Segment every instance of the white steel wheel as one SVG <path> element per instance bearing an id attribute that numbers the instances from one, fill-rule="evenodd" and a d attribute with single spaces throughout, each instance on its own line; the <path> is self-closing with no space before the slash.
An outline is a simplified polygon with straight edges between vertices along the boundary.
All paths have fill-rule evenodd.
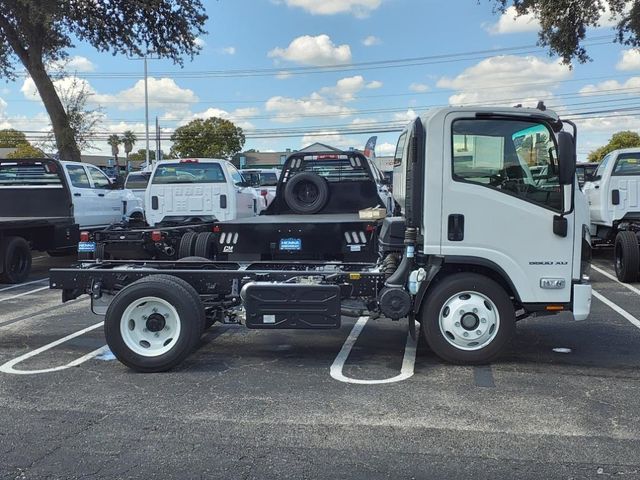
<path id="1" fill-rule="evenodd" d="M 515 314 L 513 302 L 504 288 L 491 278 L 474 272 L 448 273 L 437 280 L 429 289 L 420 309 L 420 316 L 423 336 L 432 351 L 442 359 L 453 363 L 468 364 L 485 364 L 494 360 L 503 352 L 515 333 Z"/>
<path id="2" fill-rule="evenodd" d="M 120 332 L 123 341 L 129 349 L 139 355 L 146 357 L 155 357 L 165 354 L 173 348 L 181 332 L 181 319 L 175 308 L 165 300 L 157 297 L 150 296 L 138 299 L 130 304 L 122 315 L 120 323 Z"/>
<path id="3" fill-rule="evenodd" d="M 500 324 L 500 317 L 497 307 L 487 296 L 475 291 L 464 291 L 453 295 L 444 303 L 439 314 L 439 324 L 442 335 L 450 344 L 459 349 L 469 351 L 480 350 L 493 341 L 498 332 Z"/>

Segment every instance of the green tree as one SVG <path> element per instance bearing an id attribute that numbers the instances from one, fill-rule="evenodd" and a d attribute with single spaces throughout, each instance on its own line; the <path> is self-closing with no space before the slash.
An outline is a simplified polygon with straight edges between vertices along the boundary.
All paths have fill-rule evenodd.
<path id="1" fill-rule="evenodd" d="M 616 133 L 612 136 L 607 144 L 589 153 L 588 158 L 589 162 L 599 162 L 609 153 L 615 150 L 625 148 L 640 147 L 640 136 L 637 132 L 629 131 L 622 131 Z"/>
<path id="2" fill-rule="evenodd" d="M 117 134 L 113 134 L 108 137 L 107 142 L 111 147 L 112 153 L 115 159 L 116 166 L 119 167 L 118 155 L 119 153 L 119 146 L 122 142 L 122 140 Z"/>
<path id="3" fill-rule="evenodd" d="M 628 0 L 490 0 L 495 6 L 495 10 L 500 13 L 504 13 L 509 7 L 514 6 L 518 16 L 533 13 L 539 21 L 541 26 L 538 36 L 539 45 L 548 47 L 551 54 L 560 56 L 566 64 L 570 64 L 574 58 L 583 63 L 590 60 L 583 42 L 588 28 L 599 26 L 603 19 L 608 20 L 610 16 L 617 21 L 615 40 L 622 44 L 636 47 L 640 47 L 640 2 L 636 0 L 631 3 L 630 8 Z"/>
<path id="4" fill-rule="evenodd" d="M 137 136 L 130 130 L 128 130 L 123 133 L 122 142 L 124 146 L 125 154 L 128 161 L 130 153 L 133 149 L 133 145 L 137 142 Z"/>
<path id="5" fill-rule="evenodd" d="M 66 159 L 80 161 L 80 153 L 68 116 L 46 67 L 65 59 L 75 39 L 86 42 L 98 50 L 134 56 L 142 56 L 150 52 L 183 65 L 182 55 L 194 56 L 200 49 L 196 43 L 197 37 L 205 32 L 203 28 L 207 17 L 201 0 L 150 0 L 144 1 L 118 0 L 103 1 L 87 0 L 0 0 L 0 74 L 9 79 L 16 79 L 16 65 L 21 63 L 33 80 L 50 118 L 59 155 Z"/>
<path id="6" fill-rule="evenodd" d="M 46 158 L 46 156 L 42 150 L 28 143 L 17 145 L 17 149 L 7 155 L 7 158 L 13 159 L 20 158 Z"/>
<path id="7" fill-rule="evenodd" d="M 0 132 L 0 148 L 12 148 L 17 147 L 21 145 L 29 144 L 24 133 L 14 129 L 2 129 Z"/>
<path id="8" fill-rule="evenodd" d="M 146 161 L 146 149 L 139 149 L 138 151 L 129 155 L 128 159 L 132 161 L 142 161 L 142 162 Z M 152 161 L 156 159 L 156 154 L 155 150 L 149 150 L 149 157 Z M 162 152 L 162 158 L 166 159 L 168 158 L 164 152 Z"/>
<path id="9" fill-rule="evenodd" d="M 236 126 L 228 120 L 216 117 L 211 117 L 205 120 L 197 119 L 184 126 L 177 128 L 170 138 L 173 143 L 171 154 L 178 158 L 190 157 L 211 158 L 229 158 L 241 150 L 245 142 L 245 137 L 241 128 Z"/>

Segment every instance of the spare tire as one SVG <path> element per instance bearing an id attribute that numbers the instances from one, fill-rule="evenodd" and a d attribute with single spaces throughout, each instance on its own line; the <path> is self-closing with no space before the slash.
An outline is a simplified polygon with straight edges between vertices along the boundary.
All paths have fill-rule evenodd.
<path id="1" fill-rule="evenodd" d="M 284 199 L 288 206 L 294 213 L 305 214 L 312 214 L 317 213 L 324 208 L 329 198 L 329 186 L 325 179 L 314 173 L 308 172 L 301 172 L 290 178 L 287 183 L 284 192 Z"/>

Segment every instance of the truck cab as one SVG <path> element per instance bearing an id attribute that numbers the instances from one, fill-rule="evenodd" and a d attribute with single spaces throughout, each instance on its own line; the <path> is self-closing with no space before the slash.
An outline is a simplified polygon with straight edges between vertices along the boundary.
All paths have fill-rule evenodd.
<path id="1" fill-rule="evenodd" d="M 232 164 L 226 160 L 201 158 L 186 158 L 187 159 L 157 161 L 154 165 L 149 183 L 145 193 L 145 210 L 147 222 L 152 226 L 162 223 L 181 223 L 197 221 L 223 221 L 254 216 L 257 211 L 258 196 L 255 190 L 247 184 L 242 176 Z"/>
<path id="2" fill-rule="evenodd" d="M 618 279 L 627 282 L 634 282 L 640 274 L 640 148 L 629 148 L 612 151 L 604 157 L 594 173 L 587 176 L 583 189 L 589 203 L 591 235 L 595 237 L 599 243 L 613 244 L 615 249 L 615 268 Z"/>

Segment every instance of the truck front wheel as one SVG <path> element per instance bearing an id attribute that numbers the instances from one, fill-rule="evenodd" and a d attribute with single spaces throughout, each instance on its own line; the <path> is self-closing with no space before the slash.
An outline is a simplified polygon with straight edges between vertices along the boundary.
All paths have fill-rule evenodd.
<path id="1" fill-rule="evenodd" d="M 452 363 L 477 364 L 489 363 L 499 356 L 515 334 L 515 314 L 513 304 L 504 289 L 490 278 L 474 273 L 458 273 L 444 278 L 432 287 L 426 298 L 421 311 L 422 329 L 425 339 L 432 350 L 441 358 Z"/>
<path id="2" fill-rule="evenodd" d="M 0 255 L 2 255 L 2 261 L 3 269 L 0 278 L 0 282 L 15 284 L 24 282 L 28 277 L 31 271 L 32 259 L 31 251 L 28 243 L 23 237 L 6 237 L 0 244 Z"/>
<path id="3" fill-rule="evenodd" d="M 634 282 L 638 277 L 640 266 L 640 247 L 635 233 L 630 231 L 621 231 L 616 235 L 615 244 L 615 269 L 617 278 L 622 282 Z"/>
<path id="4" fill-rule="evenodd" d="M 137 281 L 126 287 L 115 296 L 108 309 L 105 318 L 105 336 L 110 349 L 121 362 L 130 368 L 142 372 L 159 372 L 169 370 L 183 361 L 195 348 L 204 329 L 205 317 L 203 307 L 197 296 L 187 289 L 184 282 L 164 275 L 154 275 Z"/>

